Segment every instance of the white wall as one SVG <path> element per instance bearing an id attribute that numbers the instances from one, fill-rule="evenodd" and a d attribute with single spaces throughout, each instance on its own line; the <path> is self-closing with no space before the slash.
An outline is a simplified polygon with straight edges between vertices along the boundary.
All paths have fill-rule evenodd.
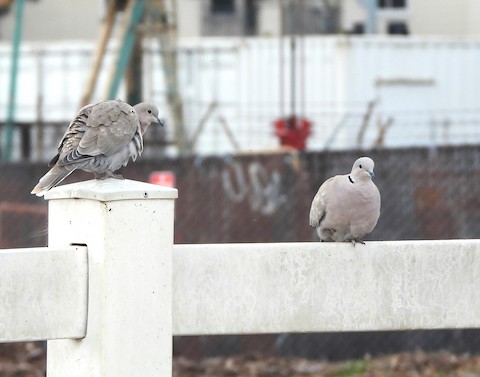
<path id="1" fill-rule="evenodd" d="M 341 4 L 340 20 L 341 30 L 344 31 L 351 31 L 355 23 L 361 23 L 366 24 L 367 14 L 366 10 L 364 6 L 362 6 L 362 0 L 340 0 Z"/>
<path id="2" fill-rule="evenodd" d="M 277 36 L 281 34 L 281 30 L 282 20 L 281 21 L 282 13 L 279 4 L 278 0 L 264 0 L 258 4 L 258 34 L 261 36 Z"/>
<path id="3" fill-rule="evenodd" d="M 23 41 L 93 40 L 96 38 L 102 17 L 104 13 L 104 6 L 102 0 L 50 0 L 46 1 L 25 1 L 23 26 L 22 35 Z M 12 5 L 10 13 L 5 16 L 0 18 L 0 41 L 10 41 L 14 26 L 14 5 Z"/>
<path id="4" fill-rule="evenodd" d="M 105 12 L 105 2 L 101 0 L 49 0 L 47 1 L 28 1 L 25 5 L 24 26 L 22 35 L 24 41 L 95 40 L 103 16 Z M 385 33 L 388 21 L 395 20 L 406 20 L 413 35 L 443 35 L 464 36 L 480 34 L 480 0 L 410 0 L 406 10 L 391 9 L 387 10 L 379 9 L 377 13 L 378 33 Z M 178 34 L 184 37 L 193 37 L 201 35 L 202 10 L 202 0 L 177 0 Z M 263 0 L 258 3 L 258 19 L 259 35 L 279 35 L 281 23 L 280 18 L 280 0 Z M 340 20 L 341 30 L 351 30 L 355 22 L 365 22 L 367 14 L 361 0 L 339 0 L 341 7 Z M 10 41 L 14 23 L 13 5 L 10 13 L 0 18 L 0 41 Z"/>
<path id="5" fill-rule="evenodd" d="M 201 1 L 195 0 L 177 0 L 178 35 L 185 37 L 193 37 L 201 35 Z"/>
<path id="6" fill-rule="evenodd" d="M 297 39 L 295 59 L 292 59 L 289 38 L 282 43 L 276 38 L 185 40 L 180 54 L 182 93 L 185 104 L 187 129 L 192 135 L 211 103 L 217 103 L 218 107 L 208 119 L 198 141 L 198 151 L 202 153 L 217 153 L 234 152 L 233 147 L 218 120 L 219 115 L 225 118 L 243 152 L 276 148 L 279 144 L 273 132 L 272 122 L 280 117 L 290 115 L 292 108 L 292 60 L 295 62 L 295 113 L 305 116 L 314 123 L 313 134 L 309 140 L 308 147 L 315 150 L 326 148 L 339 149 L 356 147 L 359 130 L 369 101 L 375 100 L 377 104 L 366 131 L 363 146 L 372 146 L 378 136 L 377 123 L 392 117 L 395 121 L 386 134 L 384 147 L 423 146 L 480 142 L 480 101 L 475 89 L 480 79 L 480 72 L 476 69 L 480 56 L 480 41 L 465 41 L 437 38 L 412 38 L 362 37 L 354 38 L 332 37 L 308 37 L 303 40 Z M 195 45 L 197 53 L 185 53 Z"/>
<path id="7" fill-rule="evenodd" d="M 410 20 L 411 30 L 413 34 L 422 35 L 448 35 L 459 36 L 480 35 L 480 2 L 477 0 L 423 0 L 421 1 L 410 1 L 410 8 L 411 16 Z"/>
<path id="8" fill-rule="evenodd" d="M 480 35 L 480 1 L 476 0 L 409 0 L 405 9 L 398 9 L 394 8 L 386 9 L 377 9 L 377 32 L 384 35 L 387 31 L 388 23 L 392 21 L 404 21 L 408 26 L 411 34 L 420 36 L 433 35 L 468 36 L 473 36 Z M 355 22 L 365 22 L 367 15 L 365 8 L 362 4 L 363 0 L 340 0 L 342 5 L 341 18 L 341 24 L 342 30 L 351 30 Z"/>

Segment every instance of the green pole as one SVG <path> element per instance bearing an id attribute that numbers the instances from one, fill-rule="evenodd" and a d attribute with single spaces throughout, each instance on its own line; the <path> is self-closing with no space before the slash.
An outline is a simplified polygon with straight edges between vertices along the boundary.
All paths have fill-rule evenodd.
<path id="1" fill-rule="evenodd" d="M 25 0 L 16 0 L 14 9 L 15 15 L 15 27 L 12 40 L 12 52 L 11 67 L 10 80 L 8 104 L 7 113 L 6 124 L 3 135 L 2 159 L 5 161 L 10 161 L 12 156 L 13 140 L 13 132 L 15 112 L 18 69 L 19 51 L 20 46 L 23 21 L 23 13 Z"/>
<path id="2" fill-rule="evenodd" d="M 115 99 L 122 79 L 124 75 L 129 62 L 132 50 L 134 46 L 136 34 L 136 27 L 141 20 L 144 12 L 144 0 L 136 0 L 135 4 L 132 10 L 131 17 L 129 22 L 128 29 L 124 37 L 119 55 L 113 80 L 108 95 L 108 99 Z"/>

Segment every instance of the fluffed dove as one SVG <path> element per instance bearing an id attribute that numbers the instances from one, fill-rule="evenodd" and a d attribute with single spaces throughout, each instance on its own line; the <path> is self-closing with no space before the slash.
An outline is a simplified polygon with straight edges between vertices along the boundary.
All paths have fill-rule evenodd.
<path id="1" fill-rule="evenodd" d="M 78 113 L 70 124 L 59 145 L 57 155 L 50 161 L 49 166 L 53 166 L 40 180 L 31 193 L 41 197 L 47 191 L 58 184 L 74 171 L 78 169 L 93 173 L 98 180 L 109 177 L 123 178 L 113 173 L 120 168 L 127 165 L 131 158 L 134 162 L 143 150 L 143 135 L 151 123 L 163 124 L 158 118 L 158 109 L 153 105 L 146 103 L 142 103 L 132 106 L 118 99 L 85 106 Z"/>
<path id="2" fill-rule="evenodd" d="M 380 214 L 381 197 L 378 189 L 372 180 L 374 176 L 374 161 L 368 157 L 361 157 L 355 161 L 350 174 L 334 176 L 325 181 L 320 187 L 312 202 L 309 219 L 310 225 L 316 229 L 321 241 L 335 241 L 339 242 L 350 241 L 355 245 L 356 242 L 363 243 L 362 237 L 371 232 L 376 225 Z"/>

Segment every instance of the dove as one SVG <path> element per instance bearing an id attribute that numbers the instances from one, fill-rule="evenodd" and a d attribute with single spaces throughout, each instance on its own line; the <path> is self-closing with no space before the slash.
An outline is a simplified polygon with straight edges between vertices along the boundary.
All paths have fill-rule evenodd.
<path id="1" fill-rule="evenodd" d="M 312 202 L 309 218 L 310 225 L 316 229 L 321 241 L 352 242 L 354 246 L 356 242 L 364 244 L 363 237 L 374 229 L 380 215 L 381 197 L 378 189 L 372 180 L 374 176 L 374 161 L 368 157 L 361 157 L 355 161 L 350 174 L 334 176 L 325 181 L 320 187 Z"/>
<path id="2" fill-rule="evenodd" d="M 81 109 L 69 125 L 58 147 L 58 153 L 48 164 L 52 167 L 40 180 L 30 193 L 41 196 L 58 184 L 74 171 L 78 169 L 93 173 L 96 179 L 115 178 L 124 178 L 114 172 L 120 168 L 127 165 L 130 159 L 134 161 L 143 153 L 143 135 L 151 123 L 158 123 L 163 126 L 162 122 L 158 119 L 158 109 L 153 105 L 146 103 L 139 103 L 133 107 L 118 99 L 87 105 Z"/>

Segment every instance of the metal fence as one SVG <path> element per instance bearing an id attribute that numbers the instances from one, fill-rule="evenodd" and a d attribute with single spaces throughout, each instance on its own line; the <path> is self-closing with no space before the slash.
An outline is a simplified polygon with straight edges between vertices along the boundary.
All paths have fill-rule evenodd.
<path id="1" fill-rule="evenodd" d="M 200 157 L 173 159 L 144 159 L 128 166 L 123 172 L 126 178 L 148 181 L 150 174 L 155 171 L 170 171 L 175 174 L 179 197 L 176 202 L 175 243 L 258 242 L 316 241 L 317 237 L 308 224 L 308 213 L 311 201 L 319 185 L 330 176 L 349 172 L 353 162 L 359 155 L 370 155 L 376 162 L 377 184 L 382 195 L 382 211 L 377 227 L 366 239 L 373 240 L 480 238 L 480 148 L 467 146 L 429 149 L 366 150 L 320 153 L 283 153 L 263 155 Z M 252 352 L 336 359 L 422 348 L 428 350 L 448 349 L 457 352 L 480 352 L 478 330 L 457 330 L 452 331 L 423 331 L 391 333 L 323 334 L 216 337 L 179 337 L 175 339 L 175 354 L 196 357 Z M 46 244 L 46 203 L 28 193 L 47 168 L 44 164 L 0 164 L 0 247 L 42 246 Z M 69 178 L 69 182 L 92 178 L 87 173 L 76 172 Z M 358 245 L 358 252 L 362 252 L 362 245 Z"/>

